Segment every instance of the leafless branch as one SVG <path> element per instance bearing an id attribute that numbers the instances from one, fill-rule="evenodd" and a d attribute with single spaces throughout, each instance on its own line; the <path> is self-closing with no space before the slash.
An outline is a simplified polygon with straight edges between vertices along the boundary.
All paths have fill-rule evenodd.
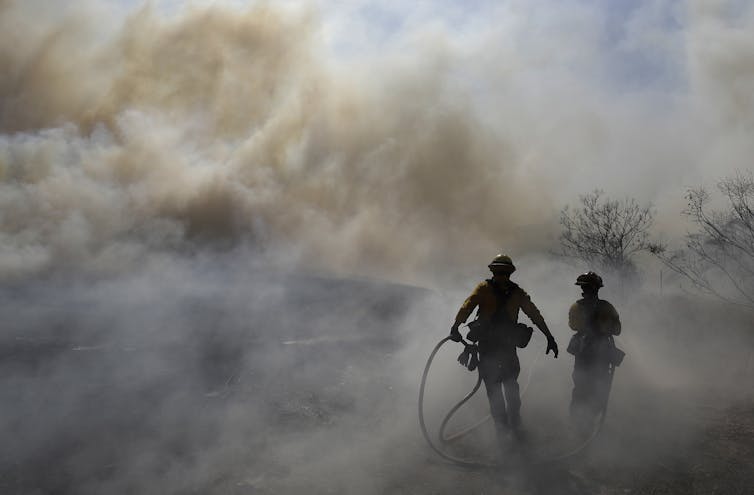
<path id="1" fill-rule="evenodd" d="M 727 302 L 743 305 L 754 310 L 754 176 L 750 173 L 726 178 L 718 183 L 718 189 L 727 202 L 723 209 L 715 210 L 708 207 L 712 196 L 703 188 L 690 189 L 687 195 L 688 205 L 683 212 L 697 225 L 697 230 L 686 235 L 686 249 L 668 255 L 663 245 L 653 244 L 650 249 L 664 264 L 691 282 L 697 289 Z"/>
<path id="2" fill-rule="evenodd" d="M 627 274 L 635 271 L 633 256 L 648 247 L 649 230 L 653 224 L 654 214 L 651 206 L 640 206 L 634 199 L 614 200 L 604 197 L 602 191 L 596 190 L 579 197 L 580 206 L 574 209 L 567 206 L 561 210 L 560 222 L 562 227 L 560 238 L 560 254 L 564 256 L 579 259 L 587 263 Z"/>

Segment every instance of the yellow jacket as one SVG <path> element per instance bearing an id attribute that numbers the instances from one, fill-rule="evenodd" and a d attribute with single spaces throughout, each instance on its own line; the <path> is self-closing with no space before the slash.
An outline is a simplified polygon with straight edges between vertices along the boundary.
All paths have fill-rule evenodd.
<path id="1" fill-rule="evenodd" d="M 581 299 L 572 305 L 569 311 L 569 326 L 573 331 L 580 332 L 593 332 L 603 335 L 619 335 L 621 332 L 621 323 L 616 309 L 607 301 L 599 299 Z"/>
<path id="2" fill-rule="evenodd" d="M 456 316 L 455 322 L 459 325 L 467 320 L 476 307 L 479 306 L 478 317 L 483 322 L 489 322 L 497 310 L 498 298 L 489 280 L 479 283 L 462 305 Z M 512 322 L 517 322 L 519 310 L 523 311 L 537 327 L 544 331 L 547 327 L 545 322 L 539 310 L 526 292 L 513 282 L 503 283 L 506 290 L 510 290 L 510 295 L 506 299 L 504 311 Z"/>

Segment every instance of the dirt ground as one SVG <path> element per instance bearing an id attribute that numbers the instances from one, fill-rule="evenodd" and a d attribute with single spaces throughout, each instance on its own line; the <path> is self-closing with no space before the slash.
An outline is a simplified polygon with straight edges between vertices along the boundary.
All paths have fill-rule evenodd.
<path id="1" fill-rule="evenodd" d="M 467 469 L 449 465 L 428 455 L 426 465 L 430 481 L 423 486 L 408 488 L 409 482 L 395 493 L 449 493 L 548 494 L 566 495 L 577 494 L 602 495 L 637 494 L 642 495 L 719 494 L 750 494 L 754 488 L 754 400 L 748 399 L 733 406 L 722 408 L 696 403 L 695 410 L 680 421 L 684 424 L 675 431 L 667 431 L 661 441 L 642 433 L 618 431 L 607 421 L 602 434 L 584 454 L 568 460 L 542 465 L 530 465 L 511 454 L 510 466 L 499 470 Z M 655 446 L 658 451 L 639 461 L 634 457 L 624 457 L 621 453 L 634 450 L 651 451 Z M 541 446 L 547 441 L 535 432 L 528 436 Z"/>
<path id="2" fill-rule="evenodd" d="M 660 463 L 645 477 L 637 478 L 626 472 L 609 472 L 610 477 L 590 469 L 585 471 L 591 479 L 599 480 L 595 492 L 608 494 L 629 493 L 644 495 L 687 494 L 748 494 L 754 491 L 754 402 L 748 401 L 723 410 L 713 410 L 705 420 L 702 435 L 686 449 Z"/>
<path id="3" fill-rule="evenodd" d="M 672 441 L 678 448 L 669 452 L 666 444 L 648 465 L 624 464 L 620 451 L 625 444 L 630 449 L 653 447 L 651 436 L 625 435 L 606 424 L 602 438 L 596 439 L 593 451 L 566 462 L 531 466 L 511 454 L 511 464 L 502 469 L 468 469 L 449 464 L 432 453 L 416 430 L 405 436 L 387 439 L 377 453 L 365 459 L 341 460 L 337 467 L 296 469 L 296 454 L 284 453 L 270 444 L 292 445 L 315 434 L 324 438 L 323 449 L 327 449 L 328 436 L 350 435 L 354 452 L 374 441 L 368 429 L 384 430 L 388 421 L 380 417 L 363 418 L 358 435 L 341 423 L 341 414 L 353 412 L 354 405 L 336 392 L 318 394 L 280 393 L 267 403 L 276 424 L 262 435 L 249 435 L 245 451 L 232 448 L 211 464 L 214 471 L 188 477 L 187 483 L 164 482 L 154 492 L 138 482 L 122 484 L 122 478 L 139 475 L 176 476 L 154 464 L 143 471 L 131 465 L 142 447 L 172 458 L 173 463 L 192 465 L 190 459 L 201 454 L 202 446 L 216 451 L 219 447 L 203 438 L 185 440 L 186 428 L 206 428 L 209 436 L 217 432 L 213 419 L 228 413 L 222 393 L 235 393 L 231 387 L 205 399 L 204 408 L 193 409 L 193 399 L 185 415 L 177 415 L 164 422 L 142 422 L 134 411 L 116 413 L 123 403 L 100 396 L 98 408 L 106 417 L 86 426 L 90 433 L 80 436 L 70 431 L 50 435 L 49 450 L 34 453 L 21 463 L 11 463 L 8 450 L 0 474 L 0 490 L 7 494 L 92 493 L 105 486 L 105 493 L 207 493 L 258 494 L 289 493 L 352 493 L 365 482 L 369 485 L 362 493 L 420 494 L 590 494 L 594 495 L 751 494 L 754 483 L 754 400 L 726 408 L 698 407 L 693 421 L 700 431 L 691 438 L 685 438 L 690 418 Z M 472 447 L 461 446 L 453 452 L 471 457 L 487 457 L 492 448 L 488 437 Z M 148 440 L 160 430 L 173 429 L 178 422 L 181 433 L 154 444 Z M 539 446 L 549 441 L 533 430 L 530 441 Z M 119 445 L 117 451 L 101 450 L 101 442 Z M 306 444 L 300 454 L 305 463 L 312 462 Z M 83 470 L 75 459 L 87 464 Z M 612 449 L 606 457 L 601 450 Z M 244 401 L 234 403 L 243 407 Z"/>
<path id="4" fill-rule="evenodd" d="M 43 304 L 38 301 L 64 298 L 57 289 L 51 297 L 14 295 L 3 298 L 7 319 L 0 345 L 0 424 L 3 440 L 0 450 L 0 494 L 352 494 L 513 494 L 517 495 L 748 494 L 754 493 L 754 398 L 746 381 L 753 371 L 719 365 L 718 383 L 740 377 L 738 387 L 679 386 L 646 380 L 636 350 L 618 375 L 605 428 L 583 456 L 549 464 L 529 463 L 575 445 L 562 418 L 568 394 L 570 360 L 547 361 L 524 400 L 528 458 L 511 451 L 502 469 L 469 469 L 446 463 L 429 449 L 418 428 L 416 400 L 423 362 L 436 335 L 417 342 L 406 339 L 404 326 L 415 328 L 415 320 L 404 321 L 409 307 L 398 303 L 415 296 L 409 288 L 376 288 L 367 283 L 314 280 L 288 291 L 281 302 L 268 295 L 256 303 L 241 296 L 242 304 L 211 293 L 185 295 L 153 307 L 150 294 L 137 301 L 117 296 L 112 306 L 99 301 L 100 288 L 77 300 Z M 473 377 L 457 367 L 454 348 L 443 354 L 429 391 L 428 410 L 430 427 L 436 429 L 442 413 L 473 384 Z M 495 450 L 491 425 L 487 424 L 451 448 L 454 455 L 491 460 Z M 295 304 L 300 310 L 283 322 L 261 319 L 272 304 Z M 487 412 L 483 392 L 461 416 L 459 425 Z M 350 302 L 356 294 L 367 294 L 368 304 Z M 653 344 L 666 355 L 679 347 L 664 349 L 660 342 Z M 335 316 L 326 310 L 337 304 L 343 309 Z M 697 359 L 690 348 L 676 354 Z M 105 332 L 123 322 L 127 329 Z M 263 333 L 269 328 L 285 328 L 275 334 Z M 256 321 L 259 331 L 250 330 L 248 321 Z M 534 343 L 526 359 L 539 351 Z"/>

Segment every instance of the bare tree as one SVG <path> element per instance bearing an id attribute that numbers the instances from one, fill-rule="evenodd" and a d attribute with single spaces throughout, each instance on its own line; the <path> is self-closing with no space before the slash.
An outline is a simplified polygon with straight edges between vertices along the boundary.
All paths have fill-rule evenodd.
<path id="1" fill-rule="evenodd" d="M 725 301 L 754 309 L 754 175 L 749 173 L 723 179 L 717 186 L 726 201 L 725 209 L 712 209 L 709 205 L 712 196 L 703 188 L 692 189 L 687 193 L 688 207 L 682 212 L 696 224 L 696 230 L 686 235 L 685 249 L 669 253 L 664 244 L 654 243 L 650 250 L 667 266 L 691 282 L 696 289 Z"/>
<path id="2" fill-rule="evenodd" d="M 603 197 L 603 191 L 595 190 L 579 197 L 580 205 L 576 208 L 565 207 L 561 212 L 560 222 L 562 226 L 560 238 L 561 255 L 582 260 L 590 266 L 611 271 L 625 278 L 631 278 L 637 273 L 633 258 L 639 252 L 648 249 L 649 230 L 654 222 L 654 212 L 651 206 L 641 206 L 633 199 L 614 200 Z"/>

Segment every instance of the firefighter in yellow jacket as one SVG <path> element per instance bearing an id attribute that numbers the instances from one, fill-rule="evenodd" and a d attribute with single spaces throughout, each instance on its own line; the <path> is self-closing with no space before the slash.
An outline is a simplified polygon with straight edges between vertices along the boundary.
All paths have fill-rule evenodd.
<path id="1" fill-rule="evenodd" d="M 517 436 L 521 432 L 520 408 L 521 404 L 517 379 L 520 371 L 520 367 L 515 345 L 509 337 L 516 331 L 519 310 L 523 311 L 548 339 L 546 353 L 553 352 L 555 358 L 558 354 L 558 347 L 539 310 L 524 290 L 510 280 L 510 275 L 516 270 L 510 257 L 502 254 L 497 256 L 488 266 L 493 274 L 492 278 L 479 283 L 460 308 L 451 329 L 450 337 L 457 342 L 461 340 L 459 326 L 466 321 L 477 306 L 478 308 L 477 318 L 475 327 L 480 329 L 476 337 L 469 331 L 469 340 L 478 341 L 479 353 L 479 370 L 483 379 L 499 440 L 509 426 Z M 504 400 L 501 385 L 505 392 Z"/>
<path id="2" fill-rule="evenodd" d="M 598 291 L 603 285 L 602 277 L 591 271 L 578 276 L 576 283 L 582 289 L 582 298 L 572 305 L 569 311 L 569 327 L 576 332 L 569 343 L 568 352 L 575 356 L 575 363 L 572 377 L 574 384 L 570 409 L 572 419 L 577 427 L 583 433 L 588 433 L 594 421 L 606 403 L 609 390 L 610 366 L 614 359 L 615 349 L 613 337 L 621 333 L 621 324 L 617 310 L 607 301 L 598 298 Z"/>

